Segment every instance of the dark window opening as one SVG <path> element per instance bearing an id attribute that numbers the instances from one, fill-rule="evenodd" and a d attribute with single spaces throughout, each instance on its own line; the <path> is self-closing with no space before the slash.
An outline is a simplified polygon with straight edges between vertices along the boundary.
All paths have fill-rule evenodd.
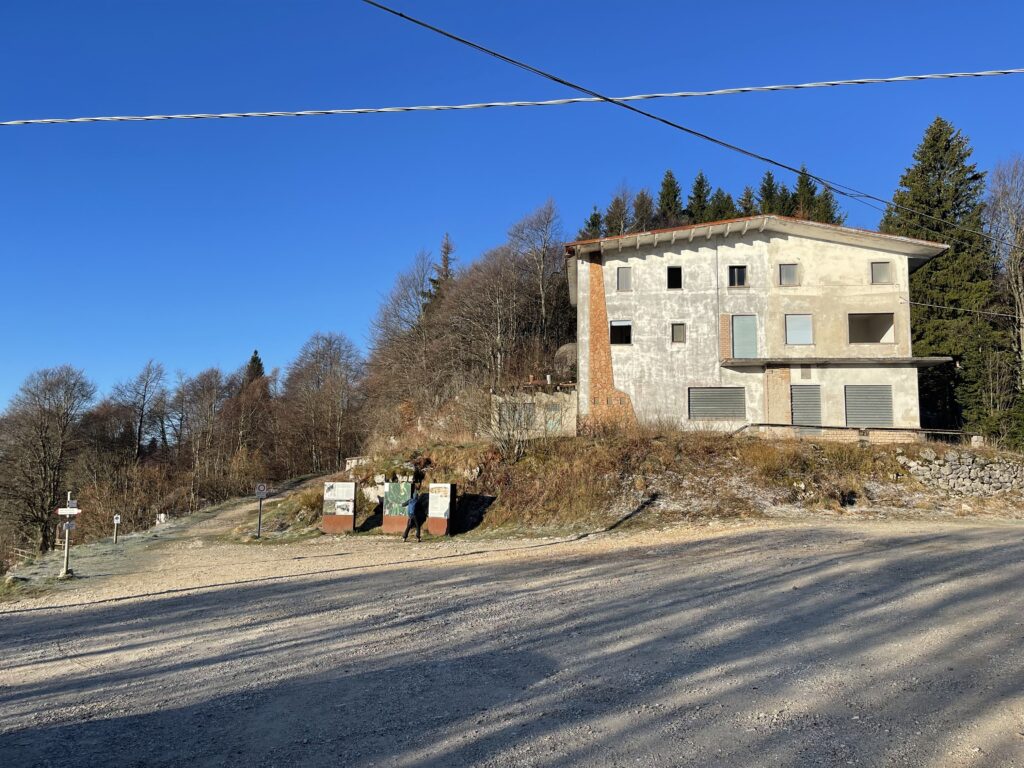
<path id="1" fill-rule="evenodd" d="M 729 266 L 729 287 L 743 287 L 747 286 L 747 266 Z"/>
<path id="2" fill-rule="evenodd" d="M 625 321 L 612 321 L 610 328 L 610 343 L 614 345 L 626 345 L 631 344 L 631 335 L 632 327 L 631 322 Z"/>
<path id="3" fill-rule="evenodd" d="M 671 266 L 667 268 L 667 289 L 682 289 L 682 268 L 678 266 Z"/>

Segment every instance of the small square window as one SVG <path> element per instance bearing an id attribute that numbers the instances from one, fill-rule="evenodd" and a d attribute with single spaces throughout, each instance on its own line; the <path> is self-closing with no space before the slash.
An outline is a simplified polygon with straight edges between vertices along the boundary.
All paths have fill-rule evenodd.
<path id="1" fill-rule="evenodd" d="M 671 323 L 671 340 L 673 344 L 681 344 L 686 342 L 686 323 Z"/>
<path id="2" fill-rule="evenodd" d="M 624 292 L 632 291 L 632 267 L 617 267 L 617 291 Z"/>
<path id="3" fill-rule="evenodd" d="M 779 264 L 779 284 L 782 286 L 795 286 L 799 284 L 798 277 L 798 269 L 797 264 Z"/>
<path id="4" fill-rule="evenodd" d="M 612 321 L 610 325 L 610 343 L 614 345 L 627 345 L 631 344 L 631 336 L 632 326 L 631 321 Z"/>
<path id="5" fill-rule="evenodd" d="M 729 287 L 747 287 L 747 266 L 729 266 Z"/>
<path id="6" fill-rule="evenodd" d="M 891 262 L 871 262 L 871 280 L 872 284 L 892 284 L 892 266 Z"/>
<path id="7" fill-rule="evenodd" d="M 671 290 L 682 288 L 682 267 L 678 266 L 669 266 L 667 269 L 667 288 Z"/>
<path id="8" fill-rule="evenodd" d="M 812 322 L 812 316 L 809 314 L 795 314 L 791 315 L 787 314 L 785 318 L 786 345 L 809 345 L 813 343 Z"/>

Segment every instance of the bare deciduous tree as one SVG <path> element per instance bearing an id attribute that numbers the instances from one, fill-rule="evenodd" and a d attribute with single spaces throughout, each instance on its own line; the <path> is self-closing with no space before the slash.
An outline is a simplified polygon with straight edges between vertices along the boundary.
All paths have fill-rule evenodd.
<path id="1" fill-rule="evenodd" d="M 1018 389 L 1024 393 L 1024 157 L 1016 156 L 1011 160 L 998 164 L 989 176 L 989 197 L 987 209 L 988 227 L 998 241 L 995 245 L 1007 286 L 1015 311 L 1014 341 L 1018 359 Z"/>

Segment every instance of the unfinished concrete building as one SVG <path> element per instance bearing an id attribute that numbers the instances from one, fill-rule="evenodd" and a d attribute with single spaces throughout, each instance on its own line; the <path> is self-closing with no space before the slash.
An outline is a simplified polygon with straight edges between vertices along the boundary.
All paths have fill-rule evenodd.
<path id="1" fill-rule="evenodd" d="M 662 422 L 698 428 L 736 429 L 746 425 L 781 425 L 762 428 L 805 434 L 831 433 L 835 437 L 886 439 L 909 439 L 919 427 L 918 368 L 949 361 L 945 358 L 914 358 L 911 351 L 909 275 L 949 247 L 943 244 L 772 215 L 750 217 L 570 243 L 566 246 L 571 300 L 577 306 L 578 412 L 581 423 L 615 420 Z"/>

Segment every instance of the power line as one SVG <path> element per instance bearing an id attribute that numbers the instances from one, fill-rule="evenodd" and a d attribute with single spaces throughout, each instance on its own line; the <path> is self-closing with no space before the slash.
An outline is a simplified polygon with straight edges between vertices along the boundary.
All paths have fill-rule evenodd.
<path id="1" fill-rule="evenodd" d="M 112 122 L 140 122 L 174 120 L 223 119 L 283 117 L 328 116 L 470 110 L 481 109 L 549 106 L 588 103 L 602 103 L 602 99 L 594 97 L 572 97 L 560 99 L 486 102 L 449 105 L 426 105 L 314 110 L 168 114 L 29 119 L 0 121 L 0 126 L 12 126 Z M 879 78 L 862 78 L 804 83 L 738 87 L 704 91 L 684 91 L 652 93 L 613 97 L 613 101 L 626 102 L 661 99 L 707 97 L 753 93 L 801 90 L 819 88 L 985 77 L 1024 74 L 1024 68 L 994 70 L 907 75 Z"/>
<path id="2" fill-rule="evenodd" d="M 976 310 L 958 307 L 911 301 L 905 300 L 901 298 L 900 302 L 916 306 L 976 314 L 1016 319 L 1019 317 L 1015 314 L 1002 313 L 990 311 Z"/>
<path id="3" fill-rule="evenodd" d="M 942 218 L 821 177 L 783 162 L 665 118 L 613 97 L 606 96 L 589 88 L 570 81 L 494 50 L 372 0 L 361 0 L 366 4 L 516 67 L 569 88 L 586 94 L 596 100 L 609 103 L 721 147 L 798 175 L 805 172 L 808 177 L 841 195 L 862 202 L 870 200 L 926 218 L 956 228 L 1010 248 L 1018 248 L 1015 245 L 980 231 L 949 222 Z"/>

